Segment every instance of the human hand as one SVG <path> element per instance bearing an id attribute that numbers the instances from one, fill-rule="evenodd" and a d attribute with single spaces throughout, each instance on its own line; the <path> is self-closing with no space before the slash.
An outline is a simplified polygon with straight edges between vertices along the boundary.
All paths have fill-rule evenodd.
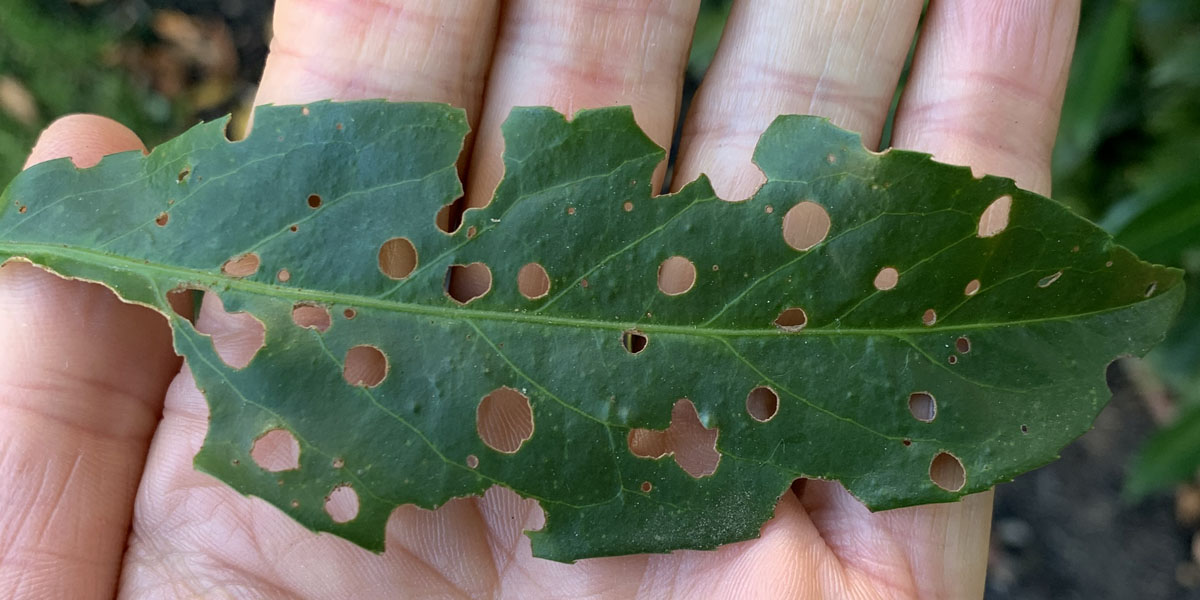
<path id="1" fill-rule="evenodd" d="M 261 500 L 245 497 L 191 466 L 207 427 L 207 404 L 170 348 L 170 332 L 160 315 L 121 302 L 100 285 L 64 281 L 27 265 L 9 262 L 0 272 L 0 590 L 19 598 L 88 598 L 119 594 L 128 597 L 508 597 L 965 598 L 982 594 L 992 494 L 973 495 L 960 503 L 870 513 L 834 482 L 804 481 L 785 494 L 760 538 L 711 551 L 582 560 L 569 566 L 533 558 L 522 530 L 540 527 L 541 510 L 507 490 L 495 487 L 482 498 L 454 500 L 435 512 L 404 506 L 391 515 L 386 552 L 377 556 L 336 537 L 312 533 Z M 257 101 L 292 104 L 327 98 L 443 101 L 466 108 L 476 134 L 463 160 L 468 206 L 484 205 L 502 174 L 500 124 L 515 105 L 550 105 L 569 115 L 584 107 L 630 104 L 641 127 L 664 148 L 671 144 L 686 57 L 699 0 L 509 0 L 387 0 L 351 2 L 279 0 L 274 42 Z M 693 102 L 671 184 L 675 189 L 705 172 L 725 199 L 744 199 L 762 180 L 749 158 L 759 135 L 778 113 L 820 114 L 876 143 L 923 4 L 922 0 L 835 1 L 741 0 L 735 7 L 716 59 Z M 1033 0 L 933 0 L 896 124 L 895 145 L 934 153 L 941 160 L 1016 179 L 1025 188 L 1048 193 L 1049 162 L 1078 14 L 1078 2 Z M 61 119 L 43 134 L 29 163 L 68 155 L 83 167 L 104 154 L 143 147 L 134 134 L 109 120 L 80 116 Z M 248 357 L 259 343 L 254 330 L 205 301 L 197 324 L 228 351 Z"/>

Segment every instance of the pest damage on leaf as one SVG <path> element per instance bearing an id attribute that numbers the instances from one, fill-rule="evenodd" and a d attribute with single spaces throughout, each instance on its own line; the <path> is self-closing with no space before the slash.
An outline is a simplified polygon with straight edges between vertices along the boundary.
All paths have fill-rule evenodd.
<path id="1" fill-rule="evenodd" d="M 306 303 L 299 303 L 293 306 L 292 315 L 292 319 L 295 324 L 300 327 L 313 329 L 322 333 L 329 329 L 332 323 L 332 319 L 328 309 L 321 305 Z"/>
<path id="2" fill-rule="evenodd" d="M 403 237 L 396 237 L 388 240 L 381 245 L 378 254 L 379 269 L 389 278 L 399 280 L 407 278 L 415 269 L 418 264 L 418 253 L 411 241 Z"/>
<path id="3" fill-rule="evenodd" d="M 645 334 L 637 330 L 628 330 L 622 333 L 622 346 L 629 354 L 639 354 L 648 346 L 649 339 Z"/>
<path id="4" fill-rule="evenodd" d="M 300 449 L 299 443 L 290 431 L 280 428 L 276 428 L 267 431 L 253 441 L 250 454 L 256 465 L 268 472 L 279 472 L 299 469 Z"/>
<path id="5" fill-rule="evenodd" d="M 677 296 L 687 293 L 695 285 L 697 273 L 693 262 L 682 256 L 673 256 L 661 262 L 657 275 L 657 284 L 660 291 L 667 296 Z"/>
<path id="6" fill-rule="evenodd" d="M 704 428 L 693 403 L 687 399 L 681 399 L 673 405 L 669 428 L 659 431 L 639 428 L 629 431 L 627 443 L 631 452 L 639 458 L 658 459 L 672 455 L 679 467 L 694 478 L 712 476 L 717 470 L 721 456 L 715 447 L 719 431 L 715 428 Z"/>
<path id="7" fill-rule="evenodd" d="M 933 421 L 937 414 L 937 405 L 934 396 L 928 392 L 916 392 L 909 395 L 908 407 L 913 417 L 919 421 L 928 423 Z"/>
<path id="8" fill-rule="evenodd" d="M 778 411 L 779 405 L 779 396 L 773 389 L 767 386 L 758 386 L 751 390 L 746 399 L 746 409 L 750 416 L 756 421 L 765 423 L 769 421 L 775 416 Z"/>
<path id="9" fill-rule="evenodd" d="M 947 452 L 941 452 L 935 456 L 931 462 L 929 470 L 929 476 L 933 483 L 944 490 L 951 492 L 958 492 L 963 488 L 966 482 L 966 473 L 961 461 L 955 456 Z"/>
<path id="10" fill-rule="evenodd" d="M 243 278 L 248 277 L 256 273 L 260 266 L 261 262 L 259 256 L 253 253 L 248 253 L 231 258 L 222 265 L 222 272 L 230 277 L 239 278 Z"/>
<path id="11" fill-rule="evenodd" d="M 899 276 L 897 269 L 890 267 L 883 267 L 876 276 L 873 283 L 875 288 L 880 291 L 885 291 L 893 289 L 897 285 Z"/>
<path id="12" fill-rule="evenodd" d="M 476 410 L 476 429 L 481 440 L 489 447 L 499 452 L 510 454 L 516 453 L 526 441 L 530 439 L 534 432 L 534 418 L 529 398 L 517 390 L 507 387 L 500 387 L 482 398 Z"/>
<path id="13" fill-rule="evenodd" d="M 346 523 L 354 520 L 358 515 L 360 507 L 359 495 L 350 484 L 340 484 L 333 489 L 325 499 L 324 510 L 334 523 Z"/>
<path id="14" fill-rule="evenodd" d="M 517 278 L 519 292 L 528 300 L 537 300 L 543 298 L 550 292 L 550 279 L 544 267 L 538 263 L 534 262 L 525 264 L 519 271 Z"/>
<path id="15" fill-rule="evenodd" d="M 1004 195 L 993 201 L 984 211 L 979 220 L 977 232 L 978 237 L 983 238 L 993 237 L 1004 231 L 1008 226 L 1012 201 L 1012 195 Z"/>
<path id="16" fill-rule="evenodd" d="M 794 333 L 803 329 L 807 323 L 807 314 L 802 308 L 792 307 L 784 310 L 779 314 L 773 322 L 778 328 L 786 332 Z"/>
<path id="17" fill-rule="evenodd" d="M 705 176 L 660 196 L 648 185 L 667 154 L 639 129 L 629 107 L 582 110 L 570 119 L 548 108 L 515 108 L 502 126 L 504 175 L 483 209 L 466 209 L 458 167 L 468 131 L 466 112 L 442 104 L 371 101 L 258 107 L 247 139 L 226 144 L 224 122 L 203 124 L 145 156 L 126 152 L 79 170 L 67 160 L 37 164 L 18 175 L 0 197 L 0 263 L 23 259 L 73 279 L 101 282 L 127 301 L 169 314 L 176 350 L 183 355 L 209 405 L 209 429 L 194 465 L 245 494 L 260 497 L 313 530 L 333 533 L 371 550 L 384 551 L 388 518 L 399 505 L 429 508 L 500 485 L 541 503 L 546 526 L 529 534 L 534 555 L 559 560 L 717 546 L 755 537 L 799 472 L 839 481 L 872 510 L 956 500 L 1051 460 L 1065 444 L 1090 427 L 1107 394 L 1102 368 L 1118 355 L 1142 355 L 1160 340 L 1184 295 L 1181 272 L 1140 261 L 1099 229 L 1051 200 L 909 151 L 871 153 L 857 136 L 814 117 L 780 116 L 760 138 L 753 160 L 764 180 L 751 197 L 725 203 Z M 1069 277 L 1042 291 L 1034 283 L 1060 271 Z"/>
<path id="18" fill-rule="evenodd" d="M 1037 283 L 1037 287 L 1042 288 L 1048 287 L 1057 281 L 1063 274 L 1061 270 L 1046 276 L 1040 279 Z"/>
<path id="19" fill-rule="evenodd" d="M 386 378 L 389 368 L 389 364 L 387 358 L 381 350 L 373 346 L 367 345 L 358 345 L 349 349 L 345 355 L 343 371 L 343 376 L 346 382 L 353 386 L 361 386 L 369 388 L 377 387 Z"/>
<path id="20" fill-rule="evenodd" d="M 452 265 L 447 269 L 443 285 L 445 292 L 452 300 L 461 305 L 465 305 L 482 297 L 489 292 L 492 286 L 492 275 L 488 266 L 481 262 L 477 262 L 464 265 Z"/>
<path id="21" fill-rule="evenodd" d="M 797 204 L 788 210 L 783 219 L 782 231 L 785 242 L 795 250 L 806 251 L 825 240 L 828 235 L 831 225 L 829 213 L 821 205 L 811 201 L 804 201 Z"/>

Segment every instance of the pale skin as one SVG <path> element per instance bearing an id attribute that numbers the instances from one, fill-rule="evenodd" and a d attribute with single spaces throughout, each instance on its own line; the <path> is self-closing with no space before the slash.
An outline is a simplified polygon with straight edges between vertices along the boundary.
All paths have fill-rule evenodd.
<path id="1" fill-rule="evenodd" d="M 389 520 L 386 552 L 377 556 L 336 537 L 313 534 L 261 500 L 244 497 L 191 466 L 207 428 L 207 406 L 170 346 L 169 328 L 158 313 L 122 303 L 100 285 L 66 281 L 22 263 L 10 263 L 0 270 L 0 594 L 6 598 L 382 598 L 969 598 L 983 595 L 992 499 L 990 491 L 954 503 L 871 514 L 834 482 L 809 481 L 784 494 L 760 538 L 709 551 L 582 560 L 571 566 L 533 558 L 522 530 L 541 526 L 540 508 L 496 487 L 483 497 L 455 500 L 435 512 L 402 506 Z M 462 163 L 470 205 L 484 205 L 502 174 L 500 124 L 513 105 L 549 105 L 569 114 L 584 107 L 629 104 L 649 136 L 668 148 L 680 100 L 682 76 L 699 0 L 419 0 L 278 0 L 271 53 L 256 100 L 278 104 L 366 98 L 447 102 L 467 109 L 475 133 Z M 673 188 L 707 172 L 724 199 L 746 198 L 762 180 L 749 159 L 758 136 L 778 113 L 818 114 L 861 134 L 874 149 L 922 6 L 921 0 L 740 0 L 684 128 Z M 895 127 L 894 146 L 933 153 L 937 159 L 1012 178 L 1027 189 L 1049 193 L 1049 162 L 1078 19 L 1078 0 L 933 0 Z M 63 156 L 87 167 L 106 154 L 144 147 L 134 133 L 100 116 L 70 116 L 45 130 L 28 164 Z M 238 322 L 205 304 L 199 319 L 218 340 L 245 356 L 257 342 Z"/>

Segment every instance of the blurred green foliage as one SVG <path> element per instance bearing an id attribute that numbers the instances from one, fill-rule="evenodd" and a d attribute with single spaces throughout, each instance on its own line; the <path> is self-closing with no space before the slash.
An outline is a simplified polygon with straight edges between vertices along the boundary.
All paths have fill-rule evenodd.
<path id="1" fill-rule="evenodd" d="M 97 113 L 118 120 L 139 133 L 148 144 L 155 144 L 178 132 L 182 126 L 183 110 L 150 89 L 149 84 L 117 64 L 118 42 L 142 34 L 146 9 L 139 11 L 129 3 L 107 2 L 90 7 L 61 0 L 0 0 L 0 78 L 7 79 L 8 93 L 31 97 L 34 111 L 11 111 L 0 102 L 0 184 L 5 184 L 21 167 L 38 133 L 56 117 L 77 112 Z"/>

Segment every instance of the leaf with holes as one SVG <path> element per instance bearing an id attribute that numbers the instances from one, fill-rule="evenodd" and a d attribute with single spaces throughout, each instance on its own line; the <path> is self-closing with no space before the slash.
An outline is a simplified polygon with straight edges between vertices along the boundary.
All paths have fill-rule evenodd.
<path id="1" fill-rule="evenodd" d="M 571 121 L 548 109 L 515 109 L 504 127 L 506 176 L 487 209 L 468 212 L 454 233 L 439 230 L 461 190 L 455 167 L 467 129 L 463 112 L 443 105 L 355 102 L 260 108 L 248 140 L 227 142 L 220 122 L 201 125 L 149 154 L 125 153 L 82 171 L 62 159 L 23 172 L 4 193 L 0 210 L 0 260 L 28 260 L 67 277 L 104 282 L 126 300 L 163 311 L 211 408 L 210 432 L 194 463 L 246 494 L 262 497 L 306 525 L 381 551 L 387 515 L 399 504 L 433 507 L 499 483 L 541 503 L 547 524 L 532 535 L 535 554 L 556 560 L 715 545 L 755 537 L 783 491 L 798 477 L 837 479 L 873 510 L 955 500 L 1043 464 L 1088 427 L 1108 397 L 1104 368 L 1116 356 L 1143 353 L 1161 338 L 1184 293 L 1179 271 L 1143 263 L 1097 228 L 1052 201 L 913 152 L 868 153 L 856 136 L 813 117 L 780 117 L 764 135 L 755 156 L 768 181 L 749 201 L 721 202 L 703 177 L 672 196 L 653 196 L 650 176 L 665 154 L 637 128 L 628 108 L 581 111 Z M 227 364 L 206 335 L 169 308 L 178 290 L 208 290 L 249 325 L 265 328 L 265 343 L 249 361 Z"/>

